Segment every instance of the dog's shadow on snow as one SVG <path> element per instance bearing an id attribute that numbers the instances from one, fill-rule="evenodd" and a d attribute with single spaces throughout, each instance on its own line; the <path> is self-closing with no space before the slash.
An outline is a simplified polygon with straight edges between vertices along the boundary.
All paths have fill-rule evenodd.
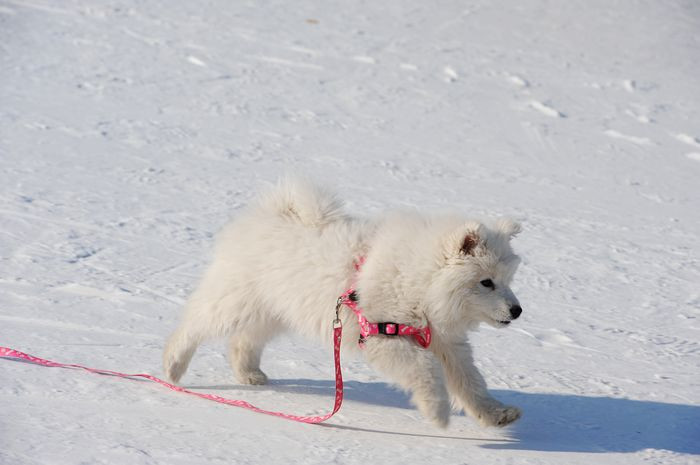
<path id="1" fill-rule="evenodd" d="M 649 449 L 666 450 L 679 453 L 700 454 L 700 406 L 605 397 L 593 397 L 561 394 L 529 393 L 495 390 L 493 395 L 505 403 L 519 406 L 523 411 L 523 417 L 510 428 L 511 436 L 518 441 L 510 443 L 481 445 L 485 448 L 567 452 L 614 452 L 623 453 Z"/>
<path id="2" fill-rule="evenodd" d="M 361 403 L 407 409 L 413 409 L 408 396 L 403 392 L 392 387 L 388 384 L 379 382 L 362 382 L 345 380 L 344 385 L 344 399 Z M 275 392 L 324 396 L 334 396 L 335 381 L 326 380 L 296 379 L 270 379 L 268 384 L 262 386 L 236 385 L 188 386 L 189 389 L 256 391 L 274 390 Z"/>
<path id="3" fill-rule="evenodd" d="M 608 452 L 625 453 L 649 449 L 666 450 L 678 453 L 700 454 L 700 406 L 624 399 L 607 397 L 592 397 L 576 395 L 536 393 L 523 393 L 514 391 L 494 390 L 494 396 L 507 404 L 519 406 L 523 411 L 523 417 L 507 430 L 512 440 L 482 444 L 482 448 L 563 452 L 576 452 L 597 453 Z M 407 395 L 385 383 L 365 383 L 348 380 L 345 384 L 345 399 L 362 403 L 408 409 L 413 409 Z M 326 396 L 334 396 L 334 382 L 329 380 L 289 379 L 276 379 L 266 386 L 191 386 L 194 389 L 253 390 L 271 389 L 277 392 Z"/>

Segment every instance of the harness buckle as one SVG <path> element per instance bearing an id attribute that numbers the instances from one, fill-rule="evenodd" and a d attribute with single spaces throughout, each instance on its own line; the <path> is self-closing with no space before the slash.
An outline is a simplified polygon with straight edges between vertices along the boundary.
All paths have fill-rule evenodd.
<path id="1" fill-rule="evenodd" d="M 392 322 L 377 322 L 378 334 L 390 336 L 399 336 L 399 324 Z"/>
<path id="2" fill-rule="evenodd" d="M 333 322 L 333 326 L 335 330 L 336 329 L 342 327 L 342 324 L 340 319 L 339 316 L 340 309 L 343 304 L 343 300 L 342 296 L 337 299 L 335 310 L 335 318 Z"/>

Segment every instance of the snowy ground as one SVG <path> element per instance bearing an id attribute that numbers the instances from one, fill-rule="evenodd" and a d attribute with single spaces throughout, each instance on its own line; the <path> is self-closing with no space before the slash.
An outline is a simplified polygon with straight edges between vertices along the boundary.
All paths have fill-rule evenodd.
<path id="1" fill-rule="evenodd" d="M 346 404 L 326 426 L 301 425 L 173 393 L 155 385 L 0 360 L 0 464 L 305 464 L 416 463 L 525 464 L 700 463 L 700 209 L 700 4 L 692 1 L 397 1 L 309 2 L 0 0 L 0 344 L 52 359 L 129 372 L 160 374 L 162 342 L 174 326 L 183 302 L 206 263 L 214 233 L 264 185 L 293 169 L 338 188 L 354 210 L 373 215 L 388 208 L 455 209 L 478 216 L 509 215 L 522 220 L 526 231 L 514 242 L 524 261 L 514 286 L 526 311 L 521 319 L 507 330 L 484 329 L 473 337 L 479 364 L 499 399 L 521 406 L 525 415 L 511 430 L 483 429 L 466 416 L 454 416 L 448 430 L 436 430 L 419 416 L 406 399 L 359 360 L 345 359 Z M 332 362 L 329 350 L 289 336 L 271 345 L 262 364 L 273 384 L 252 389 L 234 383 L 220 344 L 208 344 L 197 353 L 184 385 L 300 414 L 324 413 L 332 404 Z"/>

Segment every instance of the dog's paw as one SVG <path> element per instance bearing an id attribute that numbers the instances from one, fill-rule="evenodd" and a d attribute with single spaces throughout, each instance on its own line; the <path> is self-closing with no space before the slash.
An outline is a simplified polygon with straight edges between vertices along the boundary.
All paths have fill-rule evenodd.
<path id="1" fill-rule="evenodd" d="M 501 405 L 496 407 L 493 407 L 478 416 L 479 419 L 484 425 L 489 426 L 504 427 L 514 422 L 520 418 L 522 414 L 521 410 L 519 408 L 512 406 Z"/>
<path id="2" fill-rule="evenodd" d="M 163 367 L 165 374 L 167 380 L 174 384 L 178 383 L 186 371 L 188 367 L 191 355 L 187 353 L 178 357 L 172 348 L 172 345 L 168 345 L 164 353 L 163 360 Z"/>
<path id="3" fill-rule="evenodd" d="M 248 371 L 244 373 L 238 373 L 237 376 L 238 380 L 241 384 L 256 385 L 262 385 L 267 384 L 268 378 L 265 373 L 260 370 L 255 370 L 253 371 Z"/>
<path id="4" fill-rule="evenodd" d="M 174 384 L 177 384 L 183 375 L 187 368 L 187 364 L 185 363 L 166 360 L 164 363 L 164 369 L 166 376 L 167 380 Z"/>

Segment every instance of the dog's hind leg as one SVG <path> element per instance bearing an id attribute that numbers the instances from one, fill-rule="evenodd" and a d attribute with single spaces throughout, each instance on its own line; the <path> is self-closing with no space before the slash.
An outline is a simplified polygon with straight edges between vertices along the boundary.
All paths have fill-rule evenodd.
<path id="1" fill-rule="evenodd" d="M 198 346 L 204 338 L 202 332 L 190 326 L 187 321 L 183 321 L 173 334 L 168 338 L 163 355 L 163 366 L 167 379 L 173 383 L 177 383 L 185 372 Z"/>
<path id="2" fill-rule="evenodd" d="M 388 376 L 390 380 L 411 393 L 412 401 L 424 417 L 434 422 L 437 426 L 446 427 L 448 423 L 451 410 L 448 396 L 439 364 L 431 352 L 421 348 L 412 340 L 405 338 L 395 338 L 371 337 L 365 343 L 364 354 L 367 360 L 374 368 Z"/>
<path id="3" fill-rule="evenodd" d="M 275 322 L 265 321 L 257 321 L 254 323 L 249 323 L 245 325 L 239 325 L 229 338 L 229 359 L 233 370 L 238 381 L 243 384 L 261 385 L 267 383 L 267 377 L 264 372 L 260 369 L 260 363 L 263 350 L 267 342 L 279 333 L 279 327 Z"/>
<path id="4" fill-rule="evenodd" d="M 231 330 L 231 321 L 236 315 L 220 310 L 231 308 L 232 300 L 231 296 L 224 296 L 218 299 L 212 299 L 202 298 L 204 288 L 200 287 L 190 299 L 187 304 L 181 323 L 167 341 L 163 355 L 163 367 L 167 378 L 174 383 L 178 382 L 187 369 L 190 362 L 197 348 L 203 341 L 222 336 Z"/>

